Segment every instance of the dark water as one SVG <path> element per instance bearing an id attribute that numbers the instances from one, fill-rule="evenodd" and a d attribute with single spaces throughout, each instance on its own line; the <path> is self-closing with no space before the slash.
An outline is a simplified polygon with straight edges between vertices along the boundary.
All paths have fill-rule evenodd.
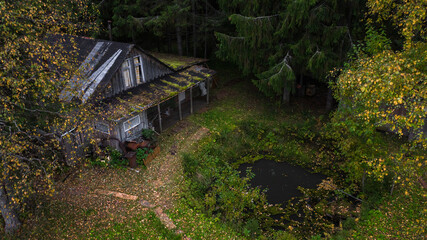
<path id="1" fill-rule="evenodd" d="M 269 203 L 274 204 L 280 204 L 285 203 L 293 197 L 297 197 L 302 195 L 300 191 L 296 188 L 299 186 L 306 188 L 316 188 L 319 183 L 326 177 L 321 174 L 314 174 L 309 172 L 303 168 L 298 166 L 294 166 L 285 162 L 278 162 L 271 160 L 262 159 L 252 164 L 241 164 L 238 169 L 241 173 L 242 176 L 245 176 L 247 167 L 252 167 L 252 171 L 255 175 L 251 182 L 252 186 L 261 186 L 262 189 L 269 188 L 266 194 Z"/>

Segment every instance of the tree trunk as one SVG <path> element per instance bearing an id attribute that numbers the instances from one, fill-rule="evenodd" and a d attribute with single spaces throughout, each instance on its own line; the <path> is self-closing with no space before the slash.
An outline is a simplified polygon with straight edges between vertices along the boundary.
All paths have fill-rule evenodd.
<path id="1" fill-rule="evenodd" d="M 197 36 L 196 35 L 196 23 L 195 19 L 196 15 L 195 4 L 195 0 L 192 0 L 192 15 L 193 13 L 192 19 L 193 35 L 193 57 L 196 57 L 197 48 L 196 47 Z"/>
<path id="2" fill-rule="evenodd" d="M 185 47 L 186 51 L 184 52 L 186 52 L 186 56 L 189 56 L 189 36 L 188 32 L 189 32 L 187 27 L 184 29 L 186 29 L 185 32 Z"/>
<path id="3" fill-rule="evenodd" d="M 331 111 L 333 107 L 333 101 L 334 101 L 332 93 L 332 90 L 329 86 L 328 91 L 326 105 L 326 109 L 327 111 Z"/>
<path id="4" fill-rule="evenodd" d="M 183 54 L 182 45 L 182 41 L 181 30 L 180 26 L 177 25 L 176 28 L 177 44 L 178 52 L 179 56 L 182 56 Z"/>
<path id="5" fill-rule="evenodd" d="M 18 215 L 15 208 L 14 208 L 12 203 L 10 202 L 9 197 L 5 189 L 4 185 L 3 184 L 0 188 L 0 210 L 5 223 L 5 232 L 8 234 L 12 234 L 16 232 L 20 227 L 21 226 L 21 222 L 18 217 Z"/>
<path id="6" fill-rule="evenodd" d="M 167 52 L 169 52 L 170 54 L 171 50 L 171 35 L 169 34 L 167 34 L 168 38 L 167 41 L 168 39 Z"/>
<path id="7" fill-rule="evenodd" d="M 304 78 L 302 73 L 300 76 L 298 86 L 300 87 L 297 87 L 296 92 L 298 97 L 304 97 L 305 95 L 303 84 L 304 82 Z"/>
<path id="8" fill-rule="evenodd" d="M 208 9 L 207 0 L 205 0 L 205 26 L 203 27 L 205 27 L 204 31 L 205 29 L 204 38 L 204 57 L 206 60 L 207 56 L 207 29 L 208 23 L 207 25 Z"/>
<path id="9" fill-rule="evenodd" d="M 290 90 L 285 87 L 284 86 L 283 95 L 283 102 L 286 106 L 287 105 L 290 103 Z"/>

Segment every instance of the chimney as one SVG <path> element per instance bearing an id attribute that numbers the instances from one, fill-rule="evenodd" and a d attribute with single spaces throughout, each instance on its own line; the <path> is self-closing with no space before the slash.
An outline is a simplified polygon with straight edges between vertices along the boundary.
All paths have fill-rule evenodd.
<path id="1" fill-rule="evenodd" d="M 110 20 L 108 20 L 108 26 L 109 36 L 109 40 L 112 41 L 112 30 L 111 25 L 112 21 Z"/>

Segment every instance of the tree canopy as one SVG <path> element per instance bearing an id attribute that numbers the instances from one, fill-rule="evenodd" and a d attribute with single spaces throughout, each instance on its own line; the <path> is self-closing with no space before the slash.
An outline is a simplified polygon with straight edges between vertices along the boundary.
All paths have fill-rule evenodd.
<path id="1" fill-rule="evenodd" d="M 216 34 L 219 43 L 218 56 L 235 63 L 242 69 L 245 74 L 254 74 L 257 78 L 253 82 L 262 92 L 271 97 L 279 96 L 294 89 L 296 76 L 309 76 L 315 79 L 326 82 L 326 77 L 333 68 L 341 66 L 346 59 L 347 53 L 361 33 L 361 19 L 364 6 L 361 1 L 348 1 L 344 4 L 336 1 L 300 1 L 270 2 L 268 6 L 276 6 L 272 8 L 266 9 L 264 3 L 254 1 L 258 3 L 246 4 L 241 12 L 234 12 L 229 18 L 236 28 L 236 35 L 229 35 L 220 33 Z M 233 11 L 238 11 L 237 6 L 244 3 L 237 1 L 222 3 L 223 8 Z"/>
<path id="2" fill-rule="evenodd" d="M 369 8 L 368 29 L 365 44 L 360 46 L 354 59 L 345 67 L 334 88 L 337 98 L 341 104 L 333 119 L 338 134 L 342 134 L 341 139 L 351 139 L 351 136 L 359 136 L 367 142 L 370 154 L 360 154 L 348 163 L 358 169 L 364 169 L 372 176 L 379 179 L 383 179 L 392 176 L 394 182 L 413 187 L 418 180 L 423 181 L 427 169 L 425 152 L 427 148 L 426 126 L 427 100 L 427 48 L 425 28 L 425 17 L 427 6 L 425 2 L 406 1 L 399 3 L 392 1 L 376 1 L 370 0 L 367 4 Z M 376 129 L 383 129 L 393 132 L 399 136 L 408 138 L 408 142 L 403 143 L 398 149 L 385 155 L 371 154 L 380 150 L 375 148 L 376 134 Z M 391 44 L 392 40 L 382 29 L 387 25 L 391 25 L 404 39 L 400 50 L 392 50 Z M 351 155 L 350 141 L 343 141 L 339 145 Z"/>
<path id="3" fill-rule="evenodd" d="M 52 194 L 52 175 L 59 165 L 61 157 L 60 143 L 66 136 L 66 132 L 74 128 L 84 129 L 87 116 L 78 104 L 67 104 L 60 102 L 58 96 L 69 79 L 75 72 L 75 54 L 72 49 L 65 51 L 63 47 L 50 45 L 47 39 L 54 34 L 86 34 L 94 30 L 92 23 L 96 14 L 96 10 L 90 1 L 79 0 L 65 1 L 0 1 L 0 28 L 2 33 L 0 37 L 0 103 L 1 107 L 0 114 L 0 209 L 5 222 L 5 229 L 8 234 L 14 231 L 21 225 L 18 218 L 19 209 L 25 205 L 27 199 L 33 194 L 37 192 Z"/>

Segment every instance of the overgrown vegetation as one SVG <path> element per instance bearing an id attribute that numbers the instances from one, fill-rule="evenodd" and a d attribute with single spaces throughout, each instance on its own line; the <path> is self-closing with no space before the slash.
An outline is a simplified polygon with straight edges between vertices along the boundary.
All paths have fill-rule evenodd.
<path id="1" fill-rule="evenodd" d="M 58 46 L 54 47 L 49 42 L 51 37 L 56 34 L 90 34 L 97 31 L 96 18 L 97 11 L 90 0 L 80 0 L 45 2 L 29 0 L 0 1 L 0 106 L 0 211 L 4 220 L 5 233 L 12 233 L 18 230 L 21 225 L 19 214 L 25 211 L 27 201 L 32 195 L 42 193 L 52 195 L 54 191 L 54 174 L 65 163 L 61 146 L 76 141 L 73 131 L 82 132 L 89 136 L 93 128 L 90 123 L 93 116 L 93 108 L 90 104 L 82 105 L 76 102 L 63 102 L 59 105 L 59 97 L 61 92 L 73 75 L 77 68 L 76 63 L 77 55 L 71 43 L 68 50 Z M 75 158 L 76 152 L 83 151 L 84 146 L 78 149 L 70 149 L 68 156 L 64 156 L 68 165 L 76 165 L 79 159 Z"/>
<path id="2" fill-rule="evenodd" d="M 301 189 L 305 197 L 291 203 L 282 211 L 274 207 L 264 207 L 267 213 L 282 213 L 282 224 L 272 221 L 268 215 L 259 216 L 257 228 L 266 237 L 275 232 L 269 228 L 274 225 L 284 227 L 295 236 L 309 238 L 313 236 L 320 238 L 363 238 L 369 236 L 403 236 L 416 238 L 423 234 L 421 221 L 426 219 L 426 213 L 418 209 L 426 201 L 420 188 L 418 193 L 405 196 L 405 188 L 398 187 L 390 176 L 379 179 L 360 168 L 360 158 L 386 158 L 395 154 L 406 141 L 391 133 L 374 131 L 371 136 L 371 143 L 367 143 L 365 138 L 357 135 L 352 136 L 340 134 L 337 130 L 337 125 L 325 116 L 298 110 L 294 107 L 284 111 L 275 112 L 272 106 L 264 106 L 270 110 L 256 108 L 252 108 L 251 102 L 244 94 L 238 97 L 228 99 L 215 106 L 212 110 L 202 115 L 195 115 L 193 120 L 213 130 L 210 137 L 202 142 L 197 151 L 183 155 L 184 166 L 189 182 L 189 191 L 194 199 L 189 201 L 190 205 L 210 216 L 237 224 L 231 224 L 244 235 L 249 231 L 248 226 L 255 226 L 249 215 L 232 215 L 228 213 L 246 206 L 240 195 L 233 193 L 231 186 L 246 186 L 240 190 L 250 194 L 258 189 L 246 190 L 248 179 L 244 178 L 238 183 L 233 181 L 236 167 L 243 163 L 252 162 L 265 158 L 280 161 L 285 160 L 327 174 L 330 178 L 322 183 L 318 189 Z M 394 219 L 392 223 L 388 221 L 380 221 L 379 215 L 392 214 L 406 219 L 407 223 L 414 226 L 413 230 L 404 232 L 405 225 Z M 400 205 L 414 197 L 414 201 L 406 206 L 412 210 L 400 210 L 392 205 Z M 223 195 L 235 199 L 228 202 L 233 208 L 229 209 L 222 207 L 224 199 Z M 376 234 L 373 230 L 377 224 L 382 225 L 385 230 Z M 258 191 L 252 197 L 257 200 L 263 193 Z M 236 89 L 245 89 L 242 83 L 236 85 Z M 294 216 L 302 216 L 303 220 L 294 220 Z M 404 212 L 411 213 L 408 218 L 404 218 Z M 261 205 L 266 204 L 260 200 Z M 393 195 L 389 193 L 394 190 Z"/>
<path id="3" fill-rule="evenodd" d="M 95 194 L 100 187 L 134 194 L 152 201 L 158 207 L 169 206 L 167 213 L 189 237 L 212 239 L 222 238 L 275 239 L 325 238 L 346 239 L 387 238 L 418 239 L 425 238 L 427 217 L 426 152 L 426 93 L 427 87 L 426 2 L 385 0 L 347 1 L 343 4 L 330 0 L 300 1 L 206 1 L 163 1 L 99 1 L 102 8 L 107 8 L 113 19 L 113 34 L 118 37 L 136 40 L 137 36 L 148 29 L 156 36 L 141 39 L 160 39 L 170 47 L 172 39 L 170 32 L 176 34 L 177 49 L 180 56 L 192 44 L 194 56 L 201 55 L 197 34 L 204 30 L 204 56 L 214 28 L 219 42 L 217 56 L 237 64 L 244 73 L 254 78 L 255 89 L 235 68 L 214 62 L 211 68 L 218 70 L 219 90 L 211 92 L 217 98 L 206 112 L 192 116 L 193 129 L 202 126 L 209 129 L 209 135 L 182 148 L 191 132 L 184 127 L 162 138 L 164 149 L 161 162 L 141 174 L 137 171 L 126 171 L 127 161 L 118 150 L 109 149 L 104 160 L 96 159 L 92 164 L 110 168 L 93 168 L 70 171 L 65 177 L 55 175 L 61 166 L 60 142 L 73 142 L 73 131 L 90 130 L 91 105 L 59 104 L 59 94 L 73 73 L 73 60 L 63 55 L 74 55 L 52 47 L 45 41 L 51 33 L 81 34 L 92 31 L 96 11 L 91 1 L 67 1 L 49 2 L 19 1 L 0 1 L 0 66 L 0 162 L 0 208 L 6 233 L 13 233 L 22 225 L 17 215 L 26 220 L 20 238 L 157 238 L 178 239 L 183 236 L 165 227 L 151 210 L 143 209 L 139 203 L 123 201 Z M 269 204 L 264 191 L 249 184 L 253 174 L 248 171 L 244 177 L 235 169 L 243 163 L 252 163 L 261 159 L 290 162 L 329 176 L 315 189 L 300 189 L 304 196 L 291 201 L 283 208 Z M 264 96 L 289 100 L 292 89 L 300 95 L 307 76 L 319 81 L 329 81 L 339 103 L 339 108 L 328 116 L 310 106 L 319 100 L 319 95 L 300 106 L 295 98 L 292 106 L 280 109 Z M 138 149 L 136 153 L 137 162 L 141 165 L 151 150 Z M 156 141 L 155 132 L 144 129 L 143 138 Z M 366 22 L 359 21 L 366 6 Z M 187 151 L 184 155 L 175 155 L 177 148 Z M 64 74 L 58 74 L 55 68 L 64 68 Z M 62 186 L 56 196 L 52 189 Z M 69 164 L 74 164 L 73 156 L 68 156 Z M 224 23 L 228 16 L 233 27 Z M 19 210 L 28 204 L 30 211 Z M 331 73 L 333 67 L 344 67 Z M 186 47 L 182 45 L 185 32 Z M 44 61 L 30 61 L 36 57 Z M 196 19 L 202 12 L 205 17 Z M 196 22 L 203 24 L 196 28 Z"/>
<path id="4" fill-rule="evenodd" d="M 136 239 L 151 239 L 155 238 L 160 239 L 164 239 L 179 240 L 183 238 L 171 230 L 167 229 L 156 215 L 152 212 L 148 212 L 142 216 L 138 216 L 133 219 L 129 219 L 128 222 L 116 223 L 107 229 L 99 231 L 95 228 L 88 237 L 88 239 L 113 239 L 117 238 Z"/>

